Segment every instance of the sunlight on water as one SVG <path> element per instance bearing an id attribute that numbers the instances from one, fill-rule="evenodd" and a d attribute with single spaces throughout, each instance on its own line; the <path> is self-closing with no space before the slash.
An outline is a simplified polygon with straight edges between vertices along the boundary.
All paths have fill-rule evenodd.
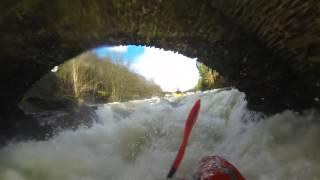
<path id="1" fill-rule="evenodd" d="M 246 110 L 245 95 L 237 90 L 228 91 L 214 91 L 202 93 L 198 93 L 178 99 L 174 97 L 161 98 L 103 105 L 96 110 L 100 121 L 88 129 L 79 129 L 75 131 L 65 131 L 49 141 L 32 141 L 20 143 L 13 143 L 0 150 L 0 180 L 125 180 L 154 180 L 164 179 L 177 151 L 181 139 L 186 116 L 196 99 L 201 98 L 202 102 L 199 118 L 194 127 L 185 157 L 177 174 L 181 177 L 190 175 L 199 159 L 206 155 L 219 155 L 226 158 L 236 166 L 247 179 L 272 180 L 285 179 L 299 180 L 303 179 L 318 180 L 320 176 L 320 146 L 319 142 L 320 134 L 319 114 L 311 111 L 302 116 L 289 111 L 274 115 L 266 119 L 261 114 Z"/>

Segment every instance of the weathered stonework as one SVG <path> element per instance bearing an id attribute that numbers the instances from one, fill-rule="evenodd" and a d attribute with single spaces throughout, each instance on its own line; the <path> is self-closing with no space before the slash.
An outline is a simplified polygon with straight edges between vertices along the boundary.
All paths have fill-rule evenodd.
<path id="1" fill-rule="evenodd" d="M 200 61 L 218 70 L 230 83 L 246 93 L 250 108 L 268 113 L 273 113 L 288 109 L 301 110 L 319 105 L 318 99 L 320 94 L 320 0 L 314 0 L 149 0 L 53 0 L 49 1 L 39 0 L 2 0 L 0 7 L 0 69 L 1 73 L 0 78 L 1 86 L 0 93 L 2 116 L 3 122 L 7 113 L 21 98 L 30 85 L 49 71 L 52 67 L 65 61 L 86 50 L 103 45 L 112 45 L 129 44 L 153 46 L 170 50 L 174 50 L 191 57 L 198 57 Z"/>

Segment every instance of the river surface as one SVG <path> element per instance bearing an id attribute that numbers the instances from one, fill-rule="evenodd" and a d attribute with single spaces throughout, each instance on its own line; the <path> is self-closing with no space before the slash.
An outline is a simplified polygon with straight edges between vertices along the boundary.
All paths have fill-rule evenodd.
<path id="1" fill-rule="evenodd" d="M 247 179 L 258 180 L 320 180 L 320 134 L 319 113 L 311 110 L 303 114 L 298 114 L 288 110 L 266 118 L 263 114 L 246 110 L 245 94 L 233 89 L 225 91 L 212 91 L 194 94 L 178 98 L 170 97 L 101 105 L 97 108 L 98 121 L 90 128 L 81 128 L 75 131 L 67 130 L 61 132 L 53 138 L 46 141 L 32 141 L 16 143 L 13 142 L 0 150 L 0 180 L 158 180 L 165 179 L 180 143 L 186 117 L 194 102 L 199 98 L 201 99 L 201 107 L 199 117 L 194 127 L 184 159 L 176 176 L 181 177 L 190 175 L 201 157 L 208 155 L 220 155 L 235 165 Z"/>

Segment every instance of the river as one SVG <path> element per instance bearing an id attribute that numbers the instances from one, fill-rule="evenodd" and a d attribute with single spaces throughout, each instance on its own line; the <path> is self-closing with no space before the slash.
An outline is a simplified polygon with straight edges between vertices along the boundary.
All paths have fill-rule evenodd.
<path id="1" fill-rule="evenodd" d="M 216 90 L 192 94 L 184 97 L 176 97 L 154 98 L 146 100 L 138 100 L 125 103 L 115 103 L 99 105 L 96 111 L 98 120 L 91 128 L 80 128 L 76 130 L 66 130 L 46 141 L 13 142 L 0 150 L 0 180 L 157 180 L 164 179 L 169 170 L 181 140 L 186 117 L 193 104 L 197 99 L 201 98 L 201 107 L 199 117 L 193 129 L 184 159 L 176 175 L 178 177 L 190 176 L 200 158 L 207 155 L 220 155 L 235 165 L 247 179 L 258 180 L 320 180 L 320 128 L 319 113 L 313 110 L 300 114 L 288 110 L 266 118 L 262 113 L 246 110 L 245 94 L 235 89 L 222 91 Z"/>

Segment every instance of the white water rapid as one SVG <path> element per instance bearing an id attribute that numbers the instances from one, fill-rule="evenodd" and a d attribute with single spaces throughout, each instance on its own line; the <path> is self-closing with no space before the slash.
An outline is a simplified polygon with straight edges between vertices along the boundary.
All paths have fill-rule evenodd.
<path id="1" fill-rule="evenodd" d="M 190 175 L 200 158 L 207 155 L 220 155 L 235 165 L 248 180 L 320 180 L 320 133 L 319 114 L 311 110 L 303 115 L 288 111 L 265 118 L 261 114 L 248 111 L 246 107 L 245 94 L 233 89 L 226 91 L 213 91 L 195 94 L 180 98 L 157 98 L 146 100 L 101 105 L 97 110 L 99 121 L 90 128 L 81 128 L 75 131 L 67 130 L 47 141 L 30 141 L 10 144 L 0 150 L 0 180 L 156 180 L 165 179 L 179 147 L 182 135 L 186 117 L 196 99 L 201 98 L 201 107 L 199 117 L 194 127 L 184 159 L 176 176 L 181 177 Z"/>

